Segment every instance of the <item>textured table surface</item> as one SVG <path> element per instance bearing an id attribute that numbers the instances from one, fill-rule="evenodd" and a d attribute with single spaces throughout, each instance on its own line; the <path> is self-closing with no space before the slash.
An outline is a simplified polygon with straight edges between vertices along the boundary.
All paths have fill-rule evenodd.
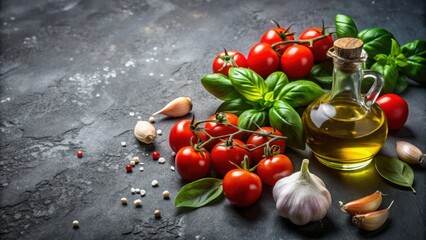
<path id="1" fill-rule="evenodd" d="M 306 157 L 312 160 L 311 171 L 322 178 L 330 190 L 333 201 L 326 217 L 320 222 L 298 227 L 281 218 L 276 211 L 270 188 L 265 190 L 259 202 L 247 208 L 237 209 L 225 200 L 197 210 L 178 210 L 173 205 L 174 198 L 183 183 L 177 173 L 170 170 L 174 162 L 168 143 L 168 131 L 176 120 L 158 116 L 155 126 L 164 132 L 151 147 L 140 143 L 133 137 L 133 127 L 139 119 L 147 120 L 152 113 L 177 96 L 190 96 L 194 103 L 193 114 L 200 120 L 212 115 L 220 102 L 204 90 L 199 81 L 204 74 L 210 73 L 212 58 L 224 48 L 238 50 L 246 54 L 265 30 L 271 27 L 270 19 L 274 18 L 284 25 L 294 22 L 293 30 L 300 33 L 305 28 L 321 24 L 322 17 L 329 26 L 337 13 L 347 14 L 354 18 L 359 28 L 382 27 L 391 31 L 401 44 L 426 37 L 426 1 L 306 1 L 220 1 L 86 0 L 33 1 L 1 0 L 0 64 L 0 239 L 296 239 L 308 238 L 341 239 L 375 238 L 380 239 L 426 239 L 426 166 L 414 167 L 416 195 L 408 189 L 397 187 L 381 178 L 371 166 L 357 173 L 342 173 L 328 169 L 317 162 L 308 150 L 302 152 L 289 150 L 287 154 L 293 159 L 295 169 L 299 169 L 301 160 Z M 362 232 L 350 223 L 350 218 L 339 210 L 338 200 L 346 201 L 370 194 L 378 189 L 387 194 L 384 199 L 382 208 L 395 200 L 388 223 L 377 232 Z M 408 121 L 404 128 L 390 134 L 380 154 L 395 156 L 394 142 L 399 139 L 410 141 L 426 152 L 426 89 L 411 85 L 402 95 L 409 102 L 410 112 Z M 144 173 L 137 170 L 129 174 L 125 172 L 125 166 L 133 156 L 139 156 L 144 164 Z M 135 208 L 132 202 L 137 197 L 129 192 L 131 187 L 146 189 L 142 208 Z M 160 151 L 167 161 L 160 165 L 148 156 L 153 149 Z M 162 200 L 162 190 L 170 190 L 171 200 Z M 162 219 L 155 219 L 152 212 L 157 209 L 162 210 Z M 131 203 L 125 207 L 120 204 L 120 197 L 127 197 Z M 81 222 L 78 229 L 72 229 L 73 219 Z M 159 187 L 153 189 L 150 182 L 155 179 L 159 181 Z M 76 158 L 76 151 L 84 150 L 84 158 Z M 121 147 L 121 142 L 127 142 L 127 147 Z"/>

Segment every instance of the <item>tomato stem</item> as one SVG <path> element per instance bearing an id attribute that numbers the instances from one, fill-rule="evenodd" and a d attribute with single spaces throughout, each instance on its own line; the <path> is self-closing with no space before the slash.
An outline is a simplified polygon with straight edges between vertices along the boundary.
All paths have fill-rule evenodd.
<path id="1" fill-rule="evenodd" d="M 272 44 L 272 48 L 276 51 L 278 51 L 281 49 L 277 49 L 276 50 L 277 46 L 284 44 L 291 43 L 303 44 L 308 43 L 311 48 L 314 42 L 327 37 L 331 35 L 331 33 L 326 33 L 326 34 L 319 36 L 318 37 L 307 40 L 287 40 L 279 42 Z"/>

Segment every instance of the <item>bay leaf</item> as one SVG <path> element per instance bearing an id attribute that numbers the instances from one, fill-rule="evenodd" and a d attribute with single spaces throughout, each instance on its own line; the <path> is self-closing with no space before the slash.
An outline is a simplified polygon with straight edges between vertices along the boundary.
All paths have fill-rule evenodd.
<path id="1" fill-rule="evenodd" d="M 375 167 L 377 171 L 382 177 L 391 182 L 398 185 L 407 187 L 411 188 L 414 193 L 416 193 L 415 189 L 412 187 L 414 180 L 414 173 L 412 169 L 409 165 L 402 161 L 396 158 L 384 156 L 376 156 L 374 159 L 375 163 Z"/>

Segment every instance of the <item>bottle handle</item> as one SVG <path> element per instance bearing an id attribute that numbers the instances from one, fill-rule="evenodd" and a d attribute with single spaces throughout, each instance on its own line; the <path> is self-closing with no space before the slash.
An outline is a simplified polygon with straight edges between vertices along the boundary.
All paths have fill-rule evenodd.
<path id="1" fill-rule="evenodd" d="M 379 95 L 381 90 L 384 85 L 384 78 L 382 74 L 376 71 L 368 70 L 363 70 L 363 75 L 364 75 L 362 79 L 363 80 L 370 77 L 374 79 L 374 83 L 363 98 L 365 106 L 369 108 L 374 104 Z"/>

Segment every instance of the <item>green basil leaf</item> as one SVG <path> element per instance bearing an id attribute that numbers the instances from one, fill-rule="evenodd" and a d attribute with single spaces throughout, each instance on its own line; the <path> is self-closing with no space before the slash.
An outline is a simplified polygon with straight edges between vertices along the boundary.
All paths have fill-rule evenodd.
<path id="1" fill-rule="evenodd" d="M 326 61 L 326 62 L 315 64 L 311 70 L 310 77 L 312 79 L 319 83 L 323 88 L 327 88 L 330 89 L 332 84 L 332 78 L 333 70 L 334 66 L 332 61 Z"/>
<path id="2" fill-rule="evenodd" d="M 391 49 L 390 56 L 397 56 L 401 53 L 400 46 L 396 40 L 392 38 L 391 41 Z"/>
<path id="3" fill-rule="evenodd" d="M 304 132 L 301 118 L 294 108 L 287 103 L 281 100 L 277 100 L 274 104 L 269 110 L 269 114 L 268 115 L 271 126 L 275 128 L 280 131 L 283 135 L 287 137 L 287 142 L 288 146 L 295 148 L 301 149 L 305 149 L 305 143 L 306 141 Z"/>
<path id="4" fill-rule="evenodd" d="M 230 79 L 233 85 L 237 91 L 247 99 L 251 101 L 254 101 L 263 99 L 263 96 L 268 90 L 264 79 L 251 69 L 243 68 L 238 68 L 234 67 L 229 69 L 229 73 Z"/>
<path id="5" fill-rule="evenodd" d="M 391 39 L 394 38 L 393 34 L 386 30 L 381 28 L 367 28 L 369 29 L 365 29 L 358 33 L 358 37 L 362 40 L 364 44 L 363 48 L 367 53 L 369 58 L 373 59 L 377 54 L 384 54 L 388 55 L 391 51 L 391 46 L 392 42 Z"/>
<path id="6" fill-rule="evenodd" d="M 395 60 L 395 64 L 399 67 L 404 67 L 408 65 L 408 63 L 407 59 L 403 53 L 400 53 L 400 54 L 396 56 Z"/>
<path id="7" fill-rule="evenodd" d="M 201 78 L 201 82 L 203 86 L 209 93 L 218 98 L 224 101 L 225 101 L 238 98 L 242 98 L 241 94 L 233 87 L 231 80 L 226 77 L 225 75 L 221 74 L 208 74 Z"/>
<path id="8" fill-rule="evenodd" d="M 285 85 L 289 82 L 287 77 L 285 73 L 278 71 L 269 75 L 265 81 L 266 85 L 267 85 L 268 91 L 273 91 L 274 93 L 274 98 L 275 100 L 280 98 L 282 94 L 281 93 L 282 90 Z"/>
<path id="9" fill-rule="evenodd" d="M 216 199 L 223 197 L 223 193 L 222 180 L 214 178 L 203 178 L 187 184 L 181 188 L 177 195 L 175 199 L 175 207 L 183 207 L 198 208 L 204 206 L 209 203 Z"/>
<path id="10" fill-rule="evenodd" d="M 401 68 L 402 73 L 413 80 L 422 85 L 426 86 L 426 40 L 416 40 L 406 44 L 401 47 L 401 51 L 405 56 L 407 61 L 407 65 Z"/>
<path id="11" fill-rule="evenodd" d="M 414 173 L 410 166 L 406 163 L 398 159 L 390 157 L 382 156 L 378 156 L 374 157 L 375 167 L 377 171 L 382 177 L 391 182 L 401 186 L 409 187 L 415 192 L 414 188 L 412 187 L 414 180 Z"/>
<path id="12" fill-rule="evenodd" d="M 226 101 L 221 104 L 216 111 L 217 113 L 220 112 L 225 112 L 232 113 L 238 116 L 246 110 L 253 108 L 253 104 L 252 106 L 248 101 L 249 100 L 241 99 L 235 99 L 227 101 Z"/>
<path id="13" fill-rule="evenodd" d="M 272 90 L 271 92 L 267 92 L 264 96 L 263 99 L 268 102 L 273 102 L 274 100 L 274 93 Z"/>
<path id="14" fill-rule="evenodd" d="M 349 37 L 356 37 L 358 33 L 358 30 L 355 23 L 351 17 L 341 14 L 337 14 L 335 17 L 336 32 L 338 37 L 338 38 Z"/>
<path id="15" fill-rule="evenodd" d="M 397 80 L 396 86 L 395 87 L 394 92 L 398 94 L 402 93 L 408 86 L 408 81 L 406 76 L 400 74 Z"/>
<path id="16" fill-rule="evenodd" d="M 289 104 L 293 107 L 298 107 L 305 106 L 309 104 L 318 97 L 324 94 L 324 90 L 314 82 L 306 80 L 298 80 L 290 83 L 285 86 L 282 92 L 283 92 L 281 99 Z"/>
<path id="17" fill-rule="evenodd" d="M 373 70 L 379 72 L 384 76 L 384 81 L 385 79 L 384 85 L 381 91 L 381 94 L 391 93 L 394 92 L 396 84 L 397 84 L 398 77 L 399 75 L 397 67 L 394 65 L 383 65 L 378 62 L 376 62 L 376 63 L 372 65 L 371 70 Z"/>
<path id="18" fill-rule="evenodd" d="M 256 130 L 260 127 L 266 126 L 268 122 L 268 113 L 265 111 L 259 111 L 254 109 L 250 109 L 245 111 L 239 116 L 238 122 L 238 126 L 245 129 L 252 130 Z"/>

